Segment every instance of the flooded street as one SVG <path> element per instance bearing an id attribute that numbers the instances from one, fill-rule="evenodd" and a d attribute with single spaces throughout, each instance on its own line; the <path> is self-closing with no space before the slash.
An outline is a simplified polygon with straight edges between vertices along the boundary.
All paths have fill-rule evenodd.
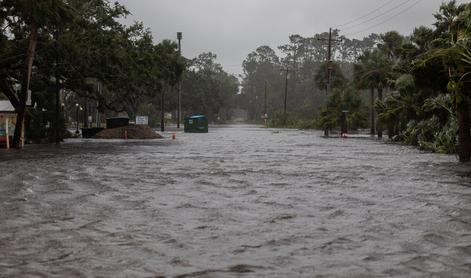
<path id="1" fill-rule="evenodd" d="M 471 179 L 468 173 L 469 166 L 459 165 L 455 157 L 421 152 L 410 147 L 386 144 L 367 139 L 323 139 L 320 132 L 264 129 L 251 126 L 231 126 L 211 129 L 209 134 L 177 134 L 177 141 L 166 139 L 154 141 L 68 141 L 60 147 L 48 146 L 31 146 L 22 153 L 0 151 L 0 277 L 312 277 L 317 275 L 331 277 L 427 277 L 433 275 L 451 277 L 471 277 Z"/>

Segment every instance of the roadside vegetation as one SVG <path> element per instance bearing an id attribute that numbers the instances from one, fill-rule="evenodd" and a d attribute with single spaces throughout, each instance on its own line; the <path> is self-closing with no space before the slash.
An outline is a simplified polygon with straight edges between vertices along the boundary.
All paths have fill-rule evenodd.
<path id="1" fill-rule="evenodd" d="M 93 108 L 104 114 L 124 112 L 132 119 L 137 115 L 148 115 L 151 125 L 158 125 L 161 110 L 174 114 L 178 106 L 176 84 L 183 82 L 183 115 L 204 113 L 215 124 L 243 118 L 252 123 L 265 123 L 270 127 L 318 128 L 327 132 L 345 127 L 349 130 L 366 130 L 379 138 L 386 136 L 391 140 L 416 146 L 424 150 L 459 155 L 460 161 L 471 161 L 470 109 L 471 53 L 471 4 L 459 4 L 455 1 L 444 3 L 436 14 L 433 27 L 418 27 L 409 35 L 402 35 L 395 31 L 370 35 L 361 40 L 348 38 L 333 30 L 332 61 L 328 62 L 327 32 L 309 37 L 291 35 L 287 43 L 279 46 L 277 51 L 266 45 L 259 47 L 249 54 L 242 63 L 243 73 L 239 78 L 224 71 L 213 52 L 203 53 L 194 58 L 185 58 L 179 54 L 175 40 L 156 40 L 149 29 L 139 22 L 129 25 L 120 23 L 129 13 L 125 6 L 105 0 L 5 0 L 0 3 L 0 99 L 9 99 L 16 111 L 18 123 L 24 121 L 28 138 L 51 138 L 52 130 L 58 127 L 63 129 L 72 122 L 83 120 L 83 126 L 87 127 L 90 101 L 97 105 Z M 19 146 L 22 129 L 16 128 L 13 144 Z M 79 118 L 78 106 L 86 108 Z M 60 118 L 56 116 L 55 110 L 60 110 Z M 32 101 L 27 106 L 29 93 Z"/>
<path id="2" fill-rule="evenodd" d="M 163 105 L 165 113 L 177 110 L 177 96 L 175 86 L 181 79 L 189 88 L 183 91 L 183 97 L 192 100 L 183 103 L 183 111 L 190 113 L 203 113 L 213 115 L 223 115 L 227 101 L 237 93 L 238 80 L 224 72 L 217 62 L 215 55 L 210 53 L 203 54 L 192 60 L 179 55 L 176 40 L 154 40 L 150 29 L 138 22 L 128 26 L 121 23 L 130 12 L 122 5 L 106 0 L 49 0 L 5 0 L 0 2 L 0 99 L 8 98 L 17 112 L 17 122 L 25 122 L 27 138 L 31 139 L 52 137 L 53 131 L 57 126 L 63 130 L 67 123 L 80 121 L 85 128 L 89 123 L 88 117 L 97 109 L 101 113 L 127 113 L 131 119 L 140 114 L 150 116 L 151 123 L 157 123 Z M 19 147 L 22 128 L 16 128 L 13 145 Z M 59 119 L 54 118 L 56 109 L 61 111 Z M 27 106 L 29 90 L 31 93 L 31 103 Z M 163 104 L 161 95 L 166 94 Z M 191 69 L 183 74 L 185 68 Z M 61 95 L 56 99 L 59 90 Z"/>
<path id="3" fill-rule="evenodd" d="M 254 122 L 263 122 L 260 118 L 264 105 L 269 118 L 268 126 L 275 127 L 317 128 L 325 130 L 339 129 L 342 122 L 342 111 L 346 112 L 346 121 L 350 130 L 369 128 L 369 134 L 382 138 L 384 132 L 390 140 L 407 143 L 428 151 L 459 155 L 460 161 L 467 162 L 471 157 L 470 111 L 471 67 L 471 4 L 457 4 L 455 0 L 443 4 L 435 16 L 436 21 L 432 28 L 422 26 L 416 28 L 412 34 L 405 36 L 393 31 L 379 35 L 373 34 L 361 41 L 340 36 L 334 29 L 334 36 L 338 41 L 333 48 L 333 64 L 326 63 L 327 51 L 325 40 L 328 34 L 318 34 L 313 37 L 290 36 L 288 44 L 278 47 L 284 56 L 280 57 L 269 46 L 262 46 L 249 54 L 244 62 L 243 97 L 247 98 L 249 117 Z M 288 94 L 287 114 L 283 114 L 283 100 L 287 82 Z M 327 64 L 331 70 L 331 92 L 327 95 Z M 289 68 L 288 83 L 284 73 Z M 265 99 L 264 91 L 268 92 Z"/>

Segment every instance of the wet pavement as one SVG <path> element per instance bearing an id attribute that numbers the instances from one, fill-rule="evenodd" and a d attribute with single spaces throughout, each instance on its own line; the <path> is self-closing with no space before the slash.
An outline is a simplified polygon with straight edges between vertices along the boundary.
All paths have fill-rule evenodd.
<path id="1" fill-rule="evenodd" d="M 459 165 L 455 157 L 421 152 L 410 147 L 386 144 L 369 139 L 323 139 L 320 132 L 263 129 L 251 126 L 212 128 L 208 134 L 177 134 L 177 141 L 168 139 L 148 141 L 95 141 L 71 140 L 60 146 L 30 146 L 20 153 L 0 151 L 0 277 L 351 277 L 471 277 L 471 190 L 470 165 Z"/>

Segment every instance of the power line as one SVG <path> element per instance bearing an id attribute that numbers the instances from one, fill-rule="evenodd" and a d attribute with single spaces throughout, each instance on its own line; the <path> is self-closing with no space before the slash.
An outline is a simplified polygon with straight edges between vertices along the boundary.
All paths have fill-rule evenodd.
<path id="1" fill-rule="evenodd" d="M 354 25 L 343 28 L 343 31 L 352 29 L 358 26 L 360 26 L 366 23 L 368 23 L 377 19 L 388 14 L 401 7 L 407 4 L 413 0 L 407 0 L 403 2 L 402 2 L 397 5 L 374 17 L 360 22 Z"/>
<path id="2" fill-rule="evenodd" d="M 399 16 L 408 11 L 415 6 L 424 0 L 416 0 L 413 4 L 408 6 L 404 9 L 390 17 L 385 20 L 374 25 L 356 32 L 345 34 L 342 36 L 349 36 L 358 34 L 375 28 L 384 24 Z"/>
<path id="3" fill-rule="evenodd" d="M 349 25 L 352 23 L 356 23 L 355 22 L 367 17 L 382 9 L 397 0 L 387 0 L 377 8 L 367 13 L 352 20 L 345 23 L 334 26 L 333 27 L 334 29 L 340 27 L 344 26 Z"/>

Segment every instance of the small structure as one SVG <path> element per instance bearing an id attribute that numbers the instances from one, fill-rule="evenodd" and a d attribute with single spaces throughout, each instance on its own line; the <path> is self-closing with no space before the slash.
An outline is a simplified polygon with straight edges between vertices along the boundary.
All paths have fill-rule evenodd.
<path id="1" fill-rule="evenodd" d="M 184 132 L 193 133 L 208 133 L 208 120 L 206 116 L 202 115 L 193 115 L 195 116 L 186 117 L 184 121 Z"/>
<path id="2" fill-rule="evenodd" d="M 15 128 L 16 124 L 16 113 L 14 108 L 9 101 L 0 101 L 0 144 L 5 145 L 8 150 L 10 148 L 10 144 L 11 138 L 14 133 Z"/>

